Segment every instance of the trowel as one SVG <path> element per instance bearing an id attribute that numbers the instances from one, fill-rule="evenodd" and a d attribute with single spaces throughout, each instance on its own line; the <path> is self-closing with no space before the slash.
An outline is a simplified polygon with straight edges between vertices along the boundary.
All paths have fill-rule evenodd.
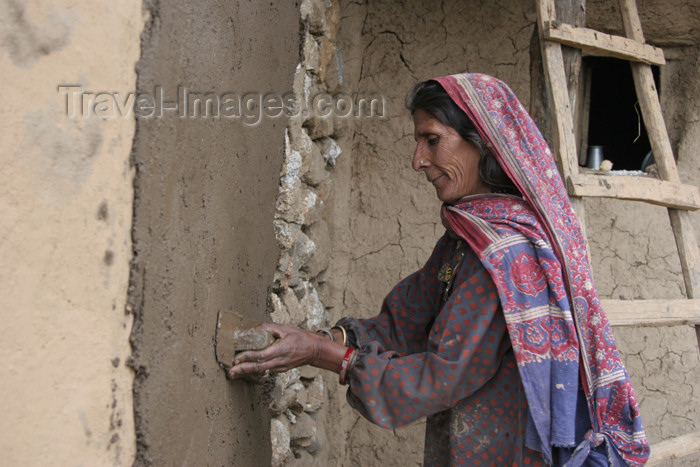
<path id="1" fill-rule="evenodd" d="M 216 358 L 220 365 L 227 371 L 233 365 L 233 361 L 237 353 L 247 350 L 261 350 L 272 344 L 275 340 L 274 336 L 270 333 L 264 330 L 258 329 L 253 329 L 261 322 L 247 318 L 236 312 L 235 311 L 219 311 L 217 319 L 217 326 L 215 340 Z M 256 378 L 254 382 L 259 382 Z"/>

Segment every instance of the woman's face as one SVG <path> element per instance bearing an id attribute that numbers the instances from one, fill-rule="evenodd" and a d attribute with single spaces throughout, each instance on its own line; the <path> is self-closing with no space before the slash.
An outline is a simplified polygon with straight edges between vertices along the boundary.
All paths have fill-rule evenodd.
<path id="1" fill-rule="evenodd" d="M 478 173 L 479 151 L 477 147 L 463 139 L 455 129 L 442 123 L 423 110 L 419 109 L 413 113 L 414 129 L 414 135 L 417 145 L 414 153 L 412 165 L 414 170 L 424 172 L 428 181 L 432 183 L 440 200 L 446 203 L 453 203 L 465 196 L 476 194 L 492 192 L 481 180 Z"/>

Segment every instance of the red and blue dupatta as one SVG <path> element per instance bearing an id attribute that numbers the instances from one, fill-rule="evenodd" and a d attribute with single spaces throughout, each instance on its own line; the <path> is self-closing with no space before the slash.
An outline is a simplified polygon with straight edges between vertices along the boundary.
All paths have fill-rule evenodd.
<path id="1" fill-rule="evenodd" d="M 643 465 L 648 458 L 649 450 L 634 392 L 616 346 L 611 328 L 593 284 L 584 237 L 550 150 L 532 119 L 507 85 L 493 77 L 481 74 L 461 74 L 436 79 L 474 123 L 484 141 L 522 194 L 524 199 L 508 195 L 487 195 L 466 197 L 455 205 L 443 207 L 443 216 L 449 227 L 466 240 L 477 253 L 497 286 L 529 406 L 528 447 L 538 450 L 551 463 L 553 447 L 576 447 L 566 465 L 583 465 L 594 452 L 604 451 L 609 464 Z M 583 408 L 581 391 L 584 395 L 591 428 L 584 433 L 576 433 Z"/>

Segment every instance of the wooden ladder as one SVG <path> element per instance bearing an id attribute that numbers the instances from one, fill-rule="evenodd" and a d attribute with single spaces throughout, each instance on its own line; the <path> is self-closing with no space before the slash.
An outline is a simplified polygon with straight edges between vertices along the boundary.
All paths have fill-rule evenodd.
<path id="1" fill-rule="evenodd" d="M 555 0 L 536 0 L 541 49 L 554 135 L 553 151 L 585 234 L 585 216 L 582 197 L 601 197 L 640 201 L 667 207 L 681 263 L 687 299 L 663 300 L 601 300 L 603 307 L 613 325 L 661 326 L 694 324 L 700 348 L 700 258 L 689 212 L 700 208 L 700 192 L 697 187 L 681 183 L 664 121 L 651 67 L 665 65 L 663 50 L 645 43 L 635 0 L 618 0 L 626 37 L 616 36 L 562 22 L 557 20 Z M 562 48 L 562 44 L 583 51 L 589 55 L 612 57 L 630 61 L 636 92 L 660 178 L 617 175 L 613 176 L 580 171 L 573 102 L 577 99 L 578 89 L 569 89 Z M 700 451 L 700 431 L 660 442 L 652 446 L 651 455 L 648 465 L 665 465 L 669 460 L 683 457 Z M 581 121 L 579 125 L 586 126 L 587 122 Z"/>

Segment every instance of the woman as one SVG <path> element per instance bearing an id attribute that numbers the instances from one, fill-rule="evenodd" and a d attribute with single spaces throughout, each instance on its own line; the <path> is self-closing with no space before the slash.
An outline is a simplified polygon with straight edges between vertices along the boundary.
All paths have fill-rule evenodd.
<path id="1" fill-rule="evenodd" d="M 389 429 L 427 415 L 425 465 L 543 465 L 644 465 L 649 452 L 632 386 L 617 351 L 612 333 L 592 283 L 584 239 L 549 149 L 529 115 L 504 83 L 483 74 L 460 74 L 417 84 L 406 103 L 413 116 L 416 145 L 412 168 L 425 173 L 443 204 L 441 214 L 446 230 L 424 267 L 398 284 L 386 298 L 379 316 L 371 319 L 342 318 L 332 330 L 315 334 L 286 326 L 262 325 L 280 339 L 266 350 L 240 354 L 228 374 L 232 377 L 269 370 L 281 372 L 307 363 L 340 373 L 341 383 L 349 383 L 348 402 L 370 420 Z"/>

